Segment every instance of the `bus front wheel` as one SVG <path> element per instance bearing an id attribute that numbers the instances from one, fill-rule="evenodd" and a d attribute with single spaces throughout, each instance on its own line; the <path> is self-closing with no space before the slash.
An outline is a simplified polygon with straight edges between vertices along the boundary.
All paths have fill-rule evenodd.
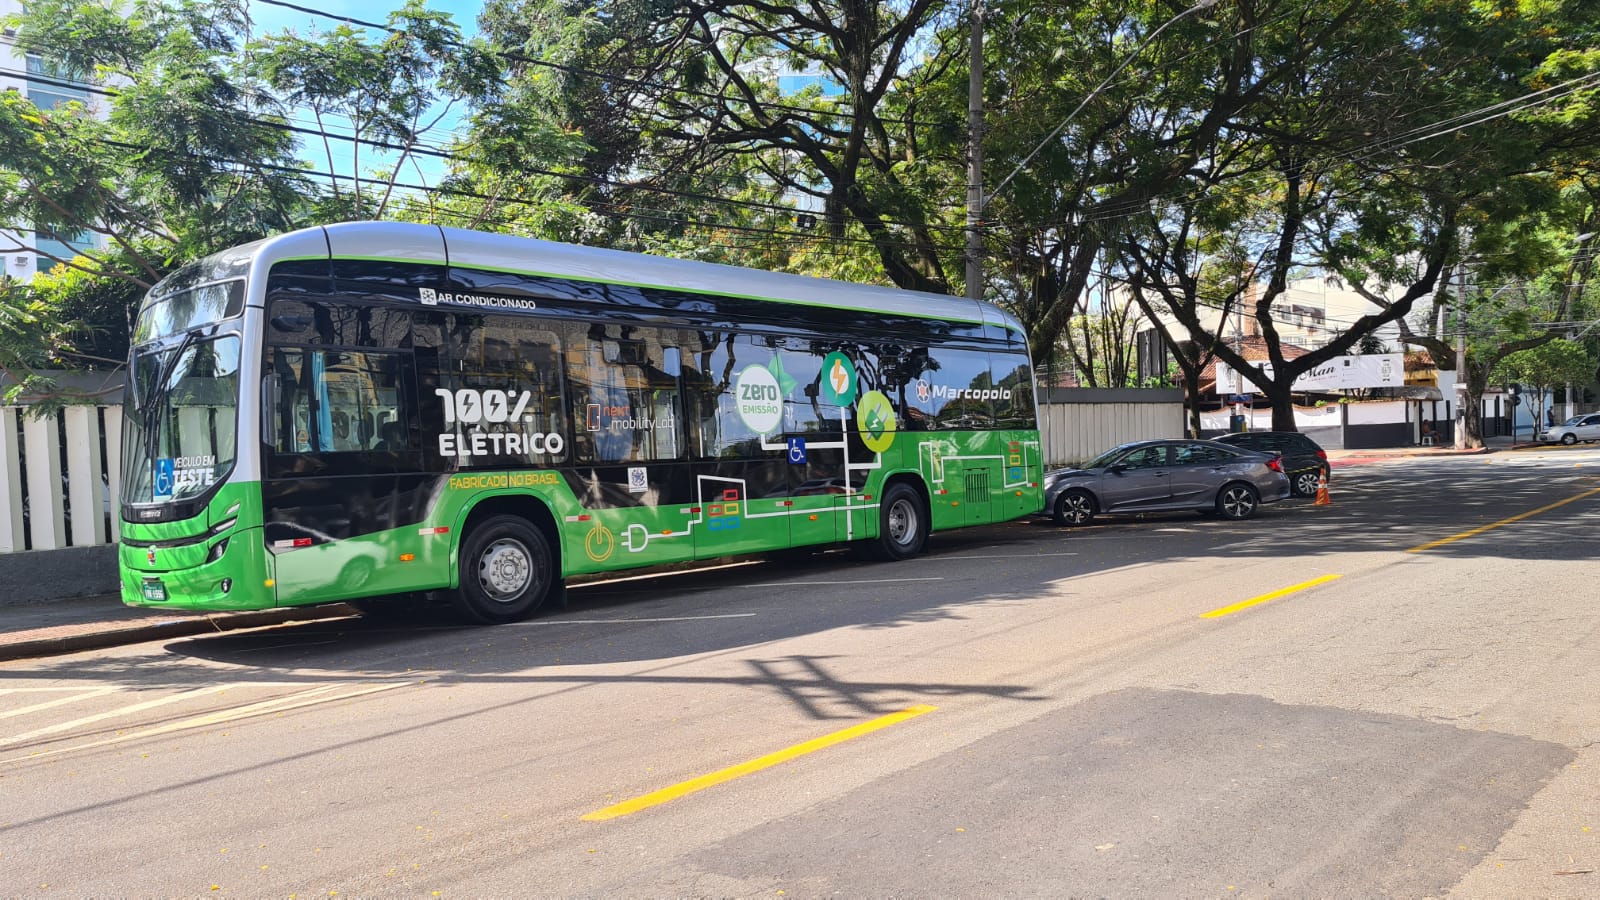
<path id="1" fill-rule="evenodd" d="M 457 609 L 468 619 L 479 624 L 502 624 L 521 620 L 535 611 L 545 601 L 555 579 L 553 556 L 545 536 L 527 521 L 516 516 L 502 515 L 487 519 L 473 528 L 462 547 L 460 585 L 455 597 Z"/>
<path id="2" fill-rule="evenodd" d="M 902 482 L 888 485 L 880 505 L 880 522 L 879 537 L 868 544 L 871 555 L 884 560 L 904 560 L 920 554 L 925 547 L 929 526 L 926 507 L 917 491 Z"/>

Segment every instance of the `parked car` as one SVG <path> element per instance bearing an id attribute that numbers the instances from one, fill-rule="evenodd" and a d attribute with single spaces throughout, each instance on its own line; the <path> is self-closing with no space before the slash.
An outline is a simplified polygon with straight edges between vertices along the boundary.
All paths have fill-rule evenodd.
<path id="1" fill-rule="evenodd" d="M 1281 454 L 1284 470 L 1289 477 L 1292 491 L 1296 496 L 1315 496 L 1320 479 L 1327 478 L 1331 482 L 1331 473 L 1326 452 L 1312 439 L 1297 432 L 1257 431 L 1228 434 L 1215 439 L 1219 442 L 1262 452 L 1276 452 Z"/>
<path id="2" fill-rule="evenodd" d="M 1082 467 L 1057 470 L 1045 474 L 1046 511 L 1061 525 L 1084 525 L 1100 514 L 1193 510 L 1237 520 L 1253 517 L 1261 504 L 1288 498 L 1291 487 L 1278 456 L 1204 440 L 1160 440 L 1133 442 L 1114 447 Z"/>
<path id="3" fill-rule="evenodd" d="M 1590 442 L 1600 440 L 1600 413 L 1575 415 L 1562 423 L 1551 428 L 1545 435 L 1545 440 L 1570 445 L 1579 441 Z"/>

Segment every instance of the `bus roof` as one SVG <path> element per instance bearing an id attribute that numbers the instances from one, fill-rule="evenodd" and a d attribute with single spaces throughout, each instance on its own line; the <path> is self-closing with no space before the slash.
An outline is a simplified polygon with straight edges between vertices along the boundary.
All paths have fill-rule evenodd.
<path id="1" fill-rule="evenodd" d="M 580 281 L 665 289 L 823 307 L 851 309 L 961 322 L 990 324 L 1025 334 L 1018 320 L 992 304 L 965 298 L 592 247 L 422 224 L 386 222 L 350 222 L 299 230 L 223 252 L 231 258 L 254 251 L 259 272 L 282 260 L 315 258 L 362 259 L 431 263 L 452 267 L 572 279 Z"/>

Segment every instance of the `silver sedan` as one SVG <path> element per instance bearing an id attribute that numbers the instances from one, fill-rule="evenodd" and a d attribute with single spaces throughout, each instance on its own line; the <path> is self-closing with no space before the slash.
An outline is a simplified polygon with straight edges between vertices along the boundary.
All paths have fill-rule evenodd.
<path id="1" fill-rule="evenodd" d="M 1045 475 L 1046 509 L 1059 524 L 1084 525 L 1099 514 L 1192 510 L 1237 520 L 1252 517 L 1262 504 L 1290 497 L 1290 484 L 1277 454 L 1258 452 L 1205 440 L 1162 440 L 1133 442 L 1114 447 L 1082 467 L 1051 471 Z"/>

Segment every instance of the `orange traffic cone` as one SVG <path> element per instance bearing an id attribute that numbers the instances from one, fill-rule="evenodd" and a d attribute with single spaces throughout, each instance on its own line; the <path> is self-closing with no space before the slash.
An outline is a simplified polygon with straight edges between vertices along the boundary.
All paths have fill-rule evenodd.
<path id="1" fill-rule="evenodd" d="M 1327 475 L 1325 471 L 1319 475 L 1319 481 L 1314 505 L 1330 505 L 1331 501 L 1327 485 Z"/>

